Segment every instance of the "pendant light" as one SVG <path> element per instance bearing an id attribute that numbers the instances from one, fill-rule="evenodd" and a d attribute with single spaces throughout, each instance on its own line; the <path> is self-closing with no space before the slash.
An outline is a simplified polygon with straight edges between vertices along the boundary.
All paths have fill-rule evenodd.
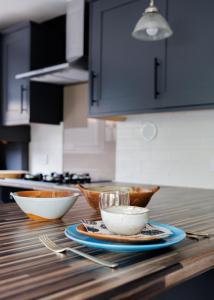
<path id="1" fill-rule="evenodd" d="M 164 39 L 170 37 L 173 33 L 168 23 L 165 19 L 159 12 L 158 8 L 154 5 L 154 0 L 150 0 L 150 4 L 148 8 L 145 9 L 145 11 L 140 19 L 136 25 L 133 32 L 132 31 L 132 36 L 137 39 L 147 41 L 155 41 Z"/>

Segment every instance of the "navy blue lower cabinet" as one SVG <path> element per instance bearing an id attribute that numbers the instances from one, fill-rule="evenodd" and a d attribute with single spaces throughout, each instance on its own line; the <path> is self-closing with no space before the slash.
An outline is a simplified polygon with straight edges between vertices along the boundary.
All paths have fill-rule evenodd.
<path id="1" fill-rule="evenodd" d="M 186 299 L 193 300 L 212 300 L 213 298 L 213 287 L 214 269 L 212 269 L 200 275 L 170 289 L 168 289 L 162 293 L 151 299 L 152 300 L 181 300 L 179 299 L 188 300 Z"/>
<path id="2" fill-rule="evenodd" d="M 161 106 L 165 83 L 165 41 L 153 42 L 144 42 L 134 39 L 131 34 L 137 22 L 148 5 L 148 0 L 101 0 L 99 1 L 92 1 L 90 5 L 90 73 L 90 96 L 89 113 L 91 116 L 124 114 L 151 111 Z M 163 15 L 166 9 L 166 0 L 160 0 L 156 2 Z"/>

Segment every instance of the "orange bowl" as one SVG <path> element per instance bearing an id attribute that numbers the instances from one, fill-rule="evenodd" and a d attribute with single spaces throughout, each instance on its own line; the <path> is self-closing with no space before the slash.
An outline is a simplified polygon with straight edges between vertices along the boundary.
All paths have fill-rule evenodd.
<path id="1" fill-rule="evenodd" d="M 87 188 L 82 185 L 78 184 L 77 187 L 82 192 L 86 199 L 89 205 L 94 209 L 98 211 L 100 210 L 99 207 L 100 194 L 103 192 L 114 191 L 127 191 L 129 192 L 130 200 L 130 205 L 134 206 L 145 207 L 146 207 L 149 202 L 151 198 L 160 188 L 161 187 L 157 186 L 151 188 L 147 188 L 131 186 L 99 186 L 91 187 Z"/>

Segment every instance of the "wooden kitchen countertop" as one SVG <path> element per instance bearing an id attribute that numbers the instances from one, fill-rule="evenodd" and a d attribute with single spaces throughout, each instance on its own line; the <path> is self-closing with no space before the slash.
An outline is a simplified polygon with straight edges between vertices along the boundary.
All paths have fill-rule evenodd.
<path id="1" fill-rule="evenodd" d="M 147 299 L 154 295 L 211 269 L 214 265 L 214 230 L 213 223 L 214 201 L 214 191 L 207 190 L 176 188 L 163 188 L 153 197 L 149 207 L 151 211 L 151 218 L 161 222 L 168 223 L 193 231 L 203 231 L 212 234 L 212 238 L 198 241 L 187 239 L 174 247 L 149 253 L 122 253 L 124 254 L 106 252 L 99 250 L 87 248 L 69 240 L 64 236 L 63 232 L 66 226 L 78 222 L 82 218 L 89 218 L 97 216 L 82 197 L 61 221 L 47 222 L 32 221 L 26 218 L 24 214 L 15 203 L 0 204 L 0 299 L 23 299 L 42 299 L 47 300 L 60 299 Z M 120 267 L 114 270 L 103 267 L 74 254 L 56 255 L 48 250 L 39 242 L 38 237 L 41 233 L 46 233 L 57 242 L 78 248 L 95 256 L 119 263 Z"/>

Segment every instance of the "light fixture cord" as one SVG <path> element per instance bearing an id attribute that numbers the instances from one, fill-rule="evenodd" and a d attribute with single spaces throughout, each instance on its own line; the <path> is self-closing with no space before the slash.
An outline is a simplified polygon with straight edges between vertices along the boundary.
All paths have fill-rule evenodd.
<path id="1" fill-rule="evenodd" d="M 150 0 L 150 6 L 152 6 L 153 8 L 154 4 L 154 0 Z"/>

